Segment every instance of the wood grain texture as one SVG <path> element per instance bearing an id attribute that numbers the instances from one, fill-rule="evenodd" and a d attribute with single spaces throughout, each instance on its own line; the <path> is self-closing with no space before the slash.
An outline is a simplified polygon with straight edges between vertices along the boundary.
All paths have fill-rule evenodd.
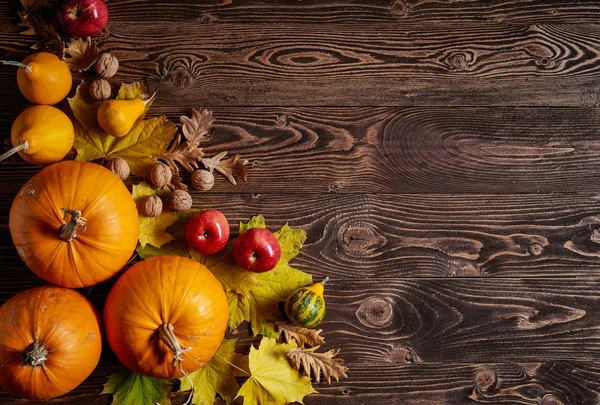
<path id="1" fill-rule="evenodd" d="M 571 192 L 593 194 L 600 188 L 600 177 L 592 175 L 600 171 L 600 141 L 596 133 L 600 125 L 600 108 L 442 108 L 432 107 L 398 108 L 213 108 L 216 119 L 214 141 L 206 144 L 208 154 L 226 151 L 240 154 L 251 161 L 247 182 L 234 187 L 219 176 L 214 190 L 220 192 L 261 194 L 274 193 L 316 194 L 413 193 L 451 194 L 474 193 L 498 194 Z M 19 187 L 38 170 L 15 157 L 10 163 L 0 163 L 0 183 L 13 188 Z M 150 115 L 165 113 L 169 119 L 178 122 L 180 115 L 191 113 L 188 107 L 164 107 L 170 100 L 161 95 Z M 7 134 L 13 120 L 24 107 L 17 104 L 4 107 L 0 112 L 0 128 Z"/>
<path id="2" fill-rule="evenodd" d="M 236 105 L 322 106 L 333 105 L 358 106 L 447 105 L 600 106 L 600 25 L 537 25 L 525 26 L 475 25 L 445 26 L 429 25 L 417 31 L 390 24 L 337 25 L 283 24 L 258 25 L 248 24 L 220 24 L 218 31 L 209 26 L 183 21 L 174 30 L 171 24 L 157 22 L 150 33 L 144 24 L 111 22 L 109 35 L 101 41 L 101 49 L 111 49 L 121 60 L 118 80 L 156 79 L 165 68 L 170 71 L 169 80 L 161 87 L 161 94 L 182 106 L 195 107 L 199 105 L 227 106 Z M 33 40 L 16 32 L 13 25 L 7 24 L 7 31 L 0 31 L 0 57 L 22 60 Z M 0 70 L 0 85 L 8 87 L 14 79 L 14 69 L 4 68 Z M 140 49 L 139 38 L 144 38 L 144 49 Z"/>

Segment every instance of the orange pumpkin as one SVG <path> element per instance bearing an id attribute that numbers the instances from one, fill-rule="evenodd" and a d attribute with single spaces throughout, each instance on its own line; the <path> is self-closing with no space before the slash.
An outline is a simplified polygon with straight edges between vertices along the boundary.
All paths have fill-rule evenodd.
<path id="1" fill-rule="evenodd" d="M 103 314 L 107 339 L 114 352 L 123 365 L 137 373 L 158 378 L 181 377 L 183 372 L 190 373 L 203 366 L 212 357 L 223 340 L 228 320 L 228 301 L 220 283 L 205 266 L 191 259 L 175 256 L 161 256 L 150 258 L 135 264 L 120 277 L 108 295 Z"/>
<path id="2" fill-rule="evenodd" d="M 46 52 L 39 52 L 27 56 L 19 66 L 17 73 L 17 83 L 20 90 L 25 97 L 32 103 L 38 104 L 55 105 L 66 97 L 70 91 L 72 86 L 72 77 L 70 69 L 65 62 L 59 59 L 56 55 Z"/>
<path id="3" fill-rule="evenodd" d="M 0 385 L 3 389 L 20 398 L 44 400 L 61 396 L 72 390 L 84 381 L 92 372 L 98 363 L 101 352 L 101 333 L 98 313 L 89 301 L 79 293 L 73 290 L 52 286 L 41 286 L 17 294 L 0 306 Z"/>
<path id="4" fill-rule="evenodd" d="M 121 180 L 109 170 L 95 163 L 64 161 L 46 167 L 24 185 L 14 200 L 10 211 L 9 226 L 13 241 L 22 260 L 39 276 L 52 283 L 66 287 L 79 288 L 93 285 L 106 280 L 116 274 L 130 258 L 136 246 L 139 232 L 138 214 L 133 198 Z"/>

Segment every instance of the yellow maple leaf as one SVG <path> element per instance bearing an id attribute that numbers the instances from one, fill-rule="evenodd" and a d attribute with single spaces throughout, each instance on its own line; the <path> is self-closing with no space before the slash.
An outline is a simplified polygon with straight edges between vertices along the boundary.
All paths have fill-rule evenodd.
<path id="1" fill-rule="evenodd" d="M 76 119 L 74 123 L 75 133 L 74 147 L 77 151 L 76 160 L 87 161 L 102 159 L 111 159 L 119 157 L 127 161 L 133 174 L 143 177 L 147 177 L 152 166 L 158 162 L 157 158 L 163 154 L 177 131 L 177 126 L 162 116 L 146 120 L 140 118 L 125 137 L 116 138 L 109 135 L 98 125 L 96 115 L 101 102 L 93 101 L 89 94 L 89 83 L 83 82 L 78 86 L 75 97 L 67 99 Z M 123 84 L 116 99 L 147 99 L 146 87 L 140 83 Z M 149 101 L 146 105 L 146 112 L 153 102 Z"/>
<path id="2" fill-rule="evenodd" d="M 239 391 L 240 387 L 235 378 L 240 374 L 238 364 L 242 362 L 243 356 L 234 352 L 237 340 L 235 339 L 225 339 L 215 354 L 206 365 L 189 375 L 189 377 L 193 384 L 194 390 L 192 404 L 209 405 L 214 405 L 217 393 L 223 398 L 227 404 L 231 404 Z M 187 378 L 180 378 L 181 385 L 179 391 L 189 391 L 193 386 Z"/>
<path id="3" fill-rule="evenodd" d="M 244 397 L 244 405 L 283 405 L 293 402 L 301 402 L 306 395 L 318 392 L 312 387 L 310 379 L 302 375 L 292 367 L 287 357 L 290 350 L 298 347 L 294 342 L 287 344 L 278 344 L 276 340 L 264 337 L 258 349 L 251 347 L 249 358 L 249 368 L 251 376 L 242 386 L 237 397 Z"/>
<path id="4" fill-rule="evenodd" d="M 149 244 L 158 248 L 174 239 L 174 237 L 168 233 L 166 229 L 177 220 L 177 214 L 169 211 L 164 211 L 157 217 L 147 217 L 139 214 L 140 229 L 139 238 L 139 242 L 142 247 Z M 134 201 L 138 204 L 144 198 L 153 195 L 160 195 L 167 192 L 162 192 L 149 186 L 147 183 L 143 182 L 133 186 L 132 193 Z"/>

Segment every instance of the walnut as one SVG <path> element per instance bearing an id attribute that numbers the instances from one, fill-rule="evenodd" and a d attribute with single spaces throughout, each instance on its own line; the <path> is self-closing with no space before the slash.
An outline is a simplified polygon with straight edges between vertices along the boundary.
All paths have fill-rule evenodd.
<path id="1" fill-rule="evenodd" d="M 130 172 L 130 168 L 128 164 L 124 159 L 120 158 L 115 158 L 107 161 L 107 168 L 117 175 L 121 180 L 125 180 L 129 176 Z"/>
<path id="2" fill-rule="evenodd" d="M 95 70 L 98 75 L 104 78 L 109 78 L 115 75 L 118 69 L 119 65 L 118 59 L 113 55 L 109 53 L 102 53 L 97 60 L 95 64 Z"/>
<path id="3" fill-rule="evenodd" d="M 91 82 L 89 89 L 90 95 L 93 100 L 102 101 L 106 100 L 110 98 L 112 92 L 110 84 L 106 79 L 96 79 Z"/>
<path id="4" fill-rule="evenodd" d="M 186 211 L 192 207 L 192 199 L 191 195 L 187 192 L 183 190 L 174 190 L 171 195 L 169 199 L 169 208 L 173 211 Z"/>
<path id="5" fill-rule="evenodd" d="M 157 196 L 153 195 L 147 197 L 141 201 L 139 209 L 141 214 L 148 217 L 155 217 L 160 215 L 163 209 L 163 204 L 161 199 Z"/>
<path id="6" fill-rule="evenodd" d="M 210 190 L 214 186 L 215 180 L 213 173 L 207 170 L 199 169 L 194 171 L 191 177 L 191 181 L 192 185 L 196 190 L 205 191 Z"/>
<path id="7" fill-rule="evenodd" d="M 152 167 L 150 174 L 150 179 L 152 183 L 155 187 L 162 188 L 166 187 L 172 180 L 173 174 L 170 168 L 166 165 L 162 163 L 158 163 Z"/>

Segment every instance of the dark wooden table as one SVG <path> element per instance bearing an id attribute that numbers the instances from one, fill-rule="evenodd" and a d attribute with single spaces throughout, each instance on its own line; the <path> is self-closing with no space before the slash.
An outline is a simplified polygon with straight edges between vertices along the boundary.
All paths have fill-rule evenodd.
<path id="1" fill-rule="evenodd" d="M 193 108 L 207 107 L 215 111 L 217 140 L 208 150 L 238 152 L 252 161 L 248 182 L 235 187 L 220 179 L 211 193 L 194 193 L 194 207 L 218 207 L 234 223 L 261 212 L 274 229 L 287 222 L 308 231 L 307 244 L 294 265 L 319 279 L 330 275 L 327 291 L 328 315 L 322 326 L 329 347 L 339 346 L 349 366 L 349 379 L 330 385 L 315 385 L 322 395 L 306 397 L 305 404 L 598 404 L 600 395 L 600 1 L 550 0 L 419 0 L 177 0 L 111 0 L 109 33 L 98 38 L 102 49 L 118 55 L 122 66 L 112 83 L 138 81 L 155 83 L 164 67 L 170 72 L 149 115 L 165 114 L 173 121 Z M 39 169 L 16 158 L 0 164 L 0 219 L 1 301 L 26 288 L 43 283 L 20 261 L 7 228 L 9 207 L 20 186 Z M 0 59 L 23 59 L 35 39 L 18 34 L 17 0 L 0 1 Z M 77 390 L 54 403 L 109 404 L 109 396 L 98 396 L 106 377 L 115 370 L 117 362 L 107 347 L 97 370 Z M 0 68 L 0 125 L 5 139 L 13 120 L 28 104 L 18 91 L 12 67 Z M 111 282 L 84 291 L 100 307 Z M 22 403 L 1 392 L 0 403 Z"/>

